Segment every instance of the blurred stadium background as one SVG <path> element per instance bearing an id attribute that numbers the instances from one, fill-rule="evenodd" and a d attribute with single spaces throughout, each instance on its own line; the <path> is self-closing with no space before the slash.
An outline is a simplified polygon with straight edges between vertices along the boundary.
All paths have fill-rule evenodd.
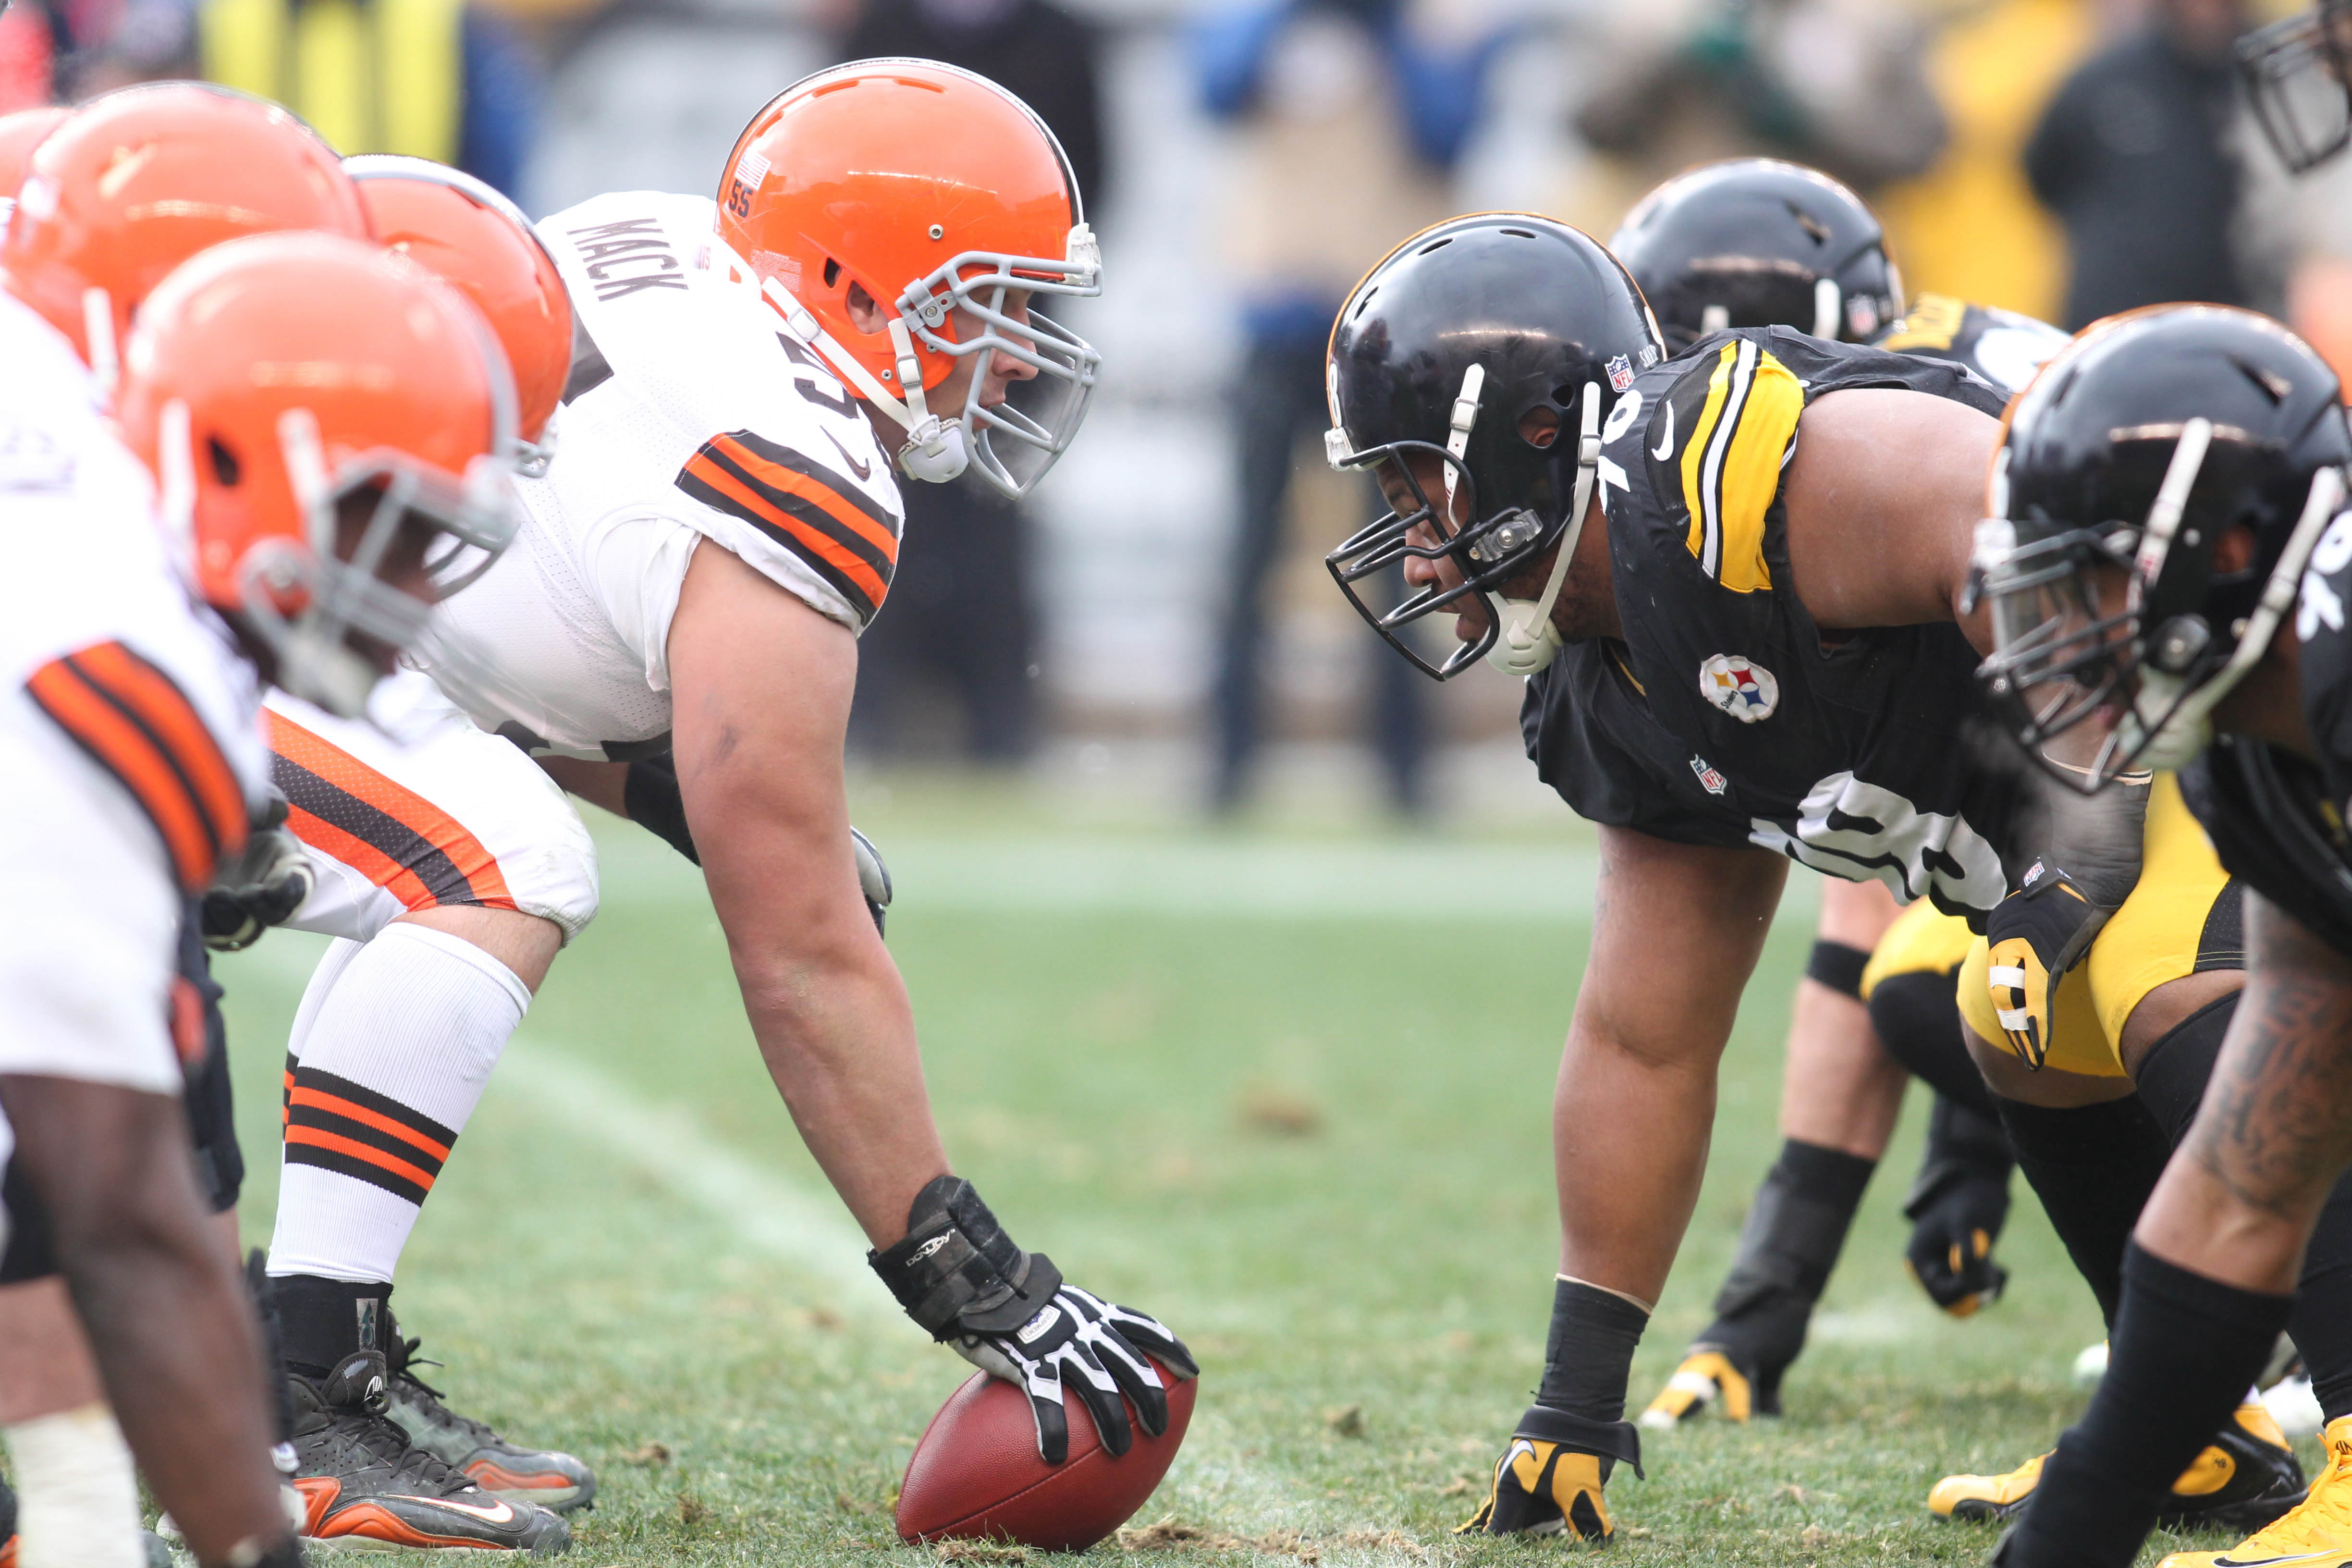
<path id="1" fill-rule="evenodd" d="M 1401 680 L 1327 584 L 1318 557 L 1367 512 L 1367 493 L 1322 468 L 1311 360 L 1335 296 L 1394 238 L 1448 212 L 1529 205 L 1607 235 L 1633 196 L 1668 172 L 1709 156 L 1778 153 L 1839 173 L 1881 206 L 1911 290 L 1954 293 L 2069 324 L 2070 307 L 2165 287 L 2280 312 L 2340 359 L 2352 353 L 2352 174 L 2290 189 L 2213 60 L 2232 34 L 2289 9 L 2289 0 L 16 0 L 0 18 L 0 109 L 155 74 L 205 71 L 284 96 L 342 142 L 398 143 L 399 103 L 435 70 L 462 74 L 463 129 L 446 145 L 540 215 L 615 187 L 703 191 L 749 112 L 797 75 L 852 53 L 932 53 L 989 69 L 1034 99 L 1071 146 L 1107 255 L 1106 293 L 1075 314 L 1106 355 L 1101 391 L 1085 437 L 1017 520 L 969 497 L 920 496 L 895 604 L 869 642 L 856 751 L 871 763 L 982 763 L 1063 800 L 1100 800 L 1176 817 L 1234 807 L 1362 820 L 1392 811 L 1512 821 L 1548 810 L 1516 751 L 1511 688 L 1476 677 L 1441 690 Z M 237 47 L 255 13 L 462 16 L 462 62 L 417 65 L 362 30 L 347 81 L 258 74 Z M 2070 292 L 2070 247 L 2153 258 L 2148 273 Z M 2071 72 L 2104 51 L 2113 58 L 2028 160 L 2033 135 Z M 2151 34 L 2174 47 L 2133 58 Z"/>

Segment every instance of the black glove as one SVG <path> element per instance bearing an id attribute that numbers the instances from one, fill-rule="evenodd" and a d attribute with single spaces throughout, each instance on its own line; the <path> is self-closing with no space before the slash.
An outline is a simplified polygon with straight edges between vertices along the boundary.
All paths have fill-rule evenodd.
<path id="1" fill-rule="evenodd" d="M 2011 1049 L 2033 1070 L 2045 1065 L 2052 1044 L 2055 994 L 2065 973 L 2086 954 L 2111 911 L 2095 904 L 2063 870 L 2039 861 L 2029 870 L 2020 889 L 2005 898 L 1987 918 L 1985 934 L 1989 949 L 1988 982 L 1999 1024 Z"/>
<path id="2" fill-rule="evenodd" d="M 2001 1129 L 1954 1102 L 1938 1098 L 1931 1119 L 1927 1150 L 1903 1212 L 1914 1222 L 1905 1260 L 1916 1279 L 1938 1307 L 1956 1317 L 1967 1317 L 2000 1297 L 2009 1275 L 1990 1256 L 2010 1208 L 2010 1177 L 2014 1160 Z"/>
<path id="3" fill-rule="evenodd" d="M 289 919 L 311 893 L 315 879 L 304 845 L 284 824 L 289 812 L 287 800 L 273 791 L 267 805 L 253 822 L 246 848 L 236 860 L 221 868 L 201 900 L 200 924 L 205 946 L 216 951 L 242 951 L 259 940 L 266 931 Z"/>
<path id="4" fill-rule="evenodd" d="M 927 1185 L 912 1204 L 907 1236 L 888 1249 L 868 1253 L 869 1263 L 916 1323 L 990 1373 L 1024 1387 L 1030 1397 L 1041 1458 L 1056 1465 L 1067 1458 L 1067 1422 L 1062 1396 L 1066 1384 L 1085 1402 L 1106 1449 L 1115 1457 L 1128 1452 L 1133 1437 L 1121 1395 L 1134 1403 L 1136 1420 L 1152 1436 L 1168 1429 L 1165 1386 L 1145 1355 L 1154 1356 L 1180 1381 L 1198 1374 L 1189 1351 L 1160 1323 L 1066 1284 L 1049 1258 L 1018 1249 L 967 1181 L 944 1175 Z"/>

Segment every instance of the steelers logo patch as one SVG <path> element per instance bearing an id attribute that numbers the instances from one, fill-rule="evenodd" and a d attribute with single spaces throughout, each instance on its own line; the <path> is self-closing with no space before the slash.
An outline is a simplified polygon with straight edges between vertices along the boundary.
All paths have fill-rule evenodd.
<path id="1" fill-rule="evenodd" d="M 1779 693 L 1777 679 L 1770 672 L 1741 656 L 1718 654 L 1706 658 L 1699 671 L 1700 694 L 1710 703 L 1744 723 L 1755 723 L 1769 716 L 1777 707 Z"/>

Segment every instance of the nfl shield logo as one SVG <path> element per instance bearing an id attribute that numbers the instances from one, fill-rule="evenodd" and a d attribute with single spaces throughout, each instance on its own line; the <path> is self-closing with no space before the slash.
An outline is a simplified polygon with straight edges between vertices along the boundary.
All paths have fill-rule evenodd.
<path id="1" fill-rule="evenodd" d="M 1698 781 L 1711 795 L 1721 796 L 1727 792 L 1727 781 L 1722 773 L 1696 754 L 1689 758 L 1689 765 Z"/>
<path id="2" fill-rule="evenodd" d="M 1612 392 L 1622 393 L 1630 387 L 1634 378 L 1634 373 L 1629 357 L 1622 354 L 1613 357 L 1607 362 L 1606 367 Z"/>
<path id="3" fill-rule="evenodd" d="M 1769 671 L 1741 656 L 1717 654 L 1704 660 L 1699 674 L 1700 693 L 1707 701 L 1743 723 L 1755 723 L 1767 718 L 1777 709 L 1778 680 Z"/>

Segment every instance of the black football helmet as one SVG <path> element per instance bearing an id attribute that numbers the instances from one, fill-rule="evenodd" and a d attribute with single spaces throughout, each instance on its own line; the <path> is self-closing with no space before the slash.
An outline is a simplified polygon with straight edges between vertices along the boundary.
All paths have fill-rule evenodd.
<path id="1" fill-rule="evenodd" d="M 1369 272 L 1342 307 L 1330 337 L 1326 374 L 1332 420 L 1326 450 L 1333 468 L 1373 472 L 1398 505 L 1329 553 L 1326 565 L 1360 615 L 1423 672 L 1447 680 L 1485 654 L 1511 674 L 1530 674 L 1548 664 L 1560 644 L 1549 618 L 1591 499 L 1603 421 L 1638 374 L 1664 358 L 1655 323 L 1635 284 L 1613 256 L 1588 236 L 1559 221 L 1523 214 L 1486 214 L 1452 219 L 1412 237 Z M 1495 612 L 1486 637 L 1435 660 L 1412 645 L 1404 627 L 1473 594 L 1485 595 Z M 1362 598 L 1355 584 L 1406 557 L 1452 560 L 1465 582 L 1426 588 L 1384 614 Z M 1500 589 L 1556 542 L 1562 547 L 1541 600 L 1506 599 Z M 1444 476 L 1443 499 L 1432 500 L 1404 458 L 1420 454 Z"/>
<path id="2" fill-rule="evenodd" d="M 1979 528 L 1972 590 L 1990 599 L 1996 647 L 1979 671 L 2022 747 L 2060 779 L 2091 792 L 2129 771 L 2179 768 L 2206 744 L 2210 710 L 2262 656 L 2294 595 L 2313 547 L 2343 502 L 2352 447 L 2337 377 L 2308 346 L 2276 322 L 2245 310 L 2201 305 L 2154 307 L 2095 325 L 2053 359 L 2012 408 L 1993 466 L 1988 520 Z M 2049 755 L 2051 742 L 2101 712 L 2113 728 L 2068 759 Z"/>
<path id="3" fill-rule="evenodd" d="M 2352 0 L 2323 0 L 2312 10 L 2248 34 L 2237 46 L 2239 67 L 2259 121 L 2274 149 L 2292 171 L 2303 174 L 2339 153 L 2352 141 Z"/>
<path id="4" fill-rule="evenodd" d="M 1635 205 L 1609 245 L 1636 280 L 1658 319 L 1671 352 L 1679 353 L 1703 335 L 1727 328 L 1787 326 L 1822 339 L 1863 342 L 1902 316 L 1905 306 L 1899 275 L 1887 255 L 1879 220 L 1852 190 L 1817 171 L 1775 159 L 1739 159 L 1703 165 L 1669 179 Z"/>

